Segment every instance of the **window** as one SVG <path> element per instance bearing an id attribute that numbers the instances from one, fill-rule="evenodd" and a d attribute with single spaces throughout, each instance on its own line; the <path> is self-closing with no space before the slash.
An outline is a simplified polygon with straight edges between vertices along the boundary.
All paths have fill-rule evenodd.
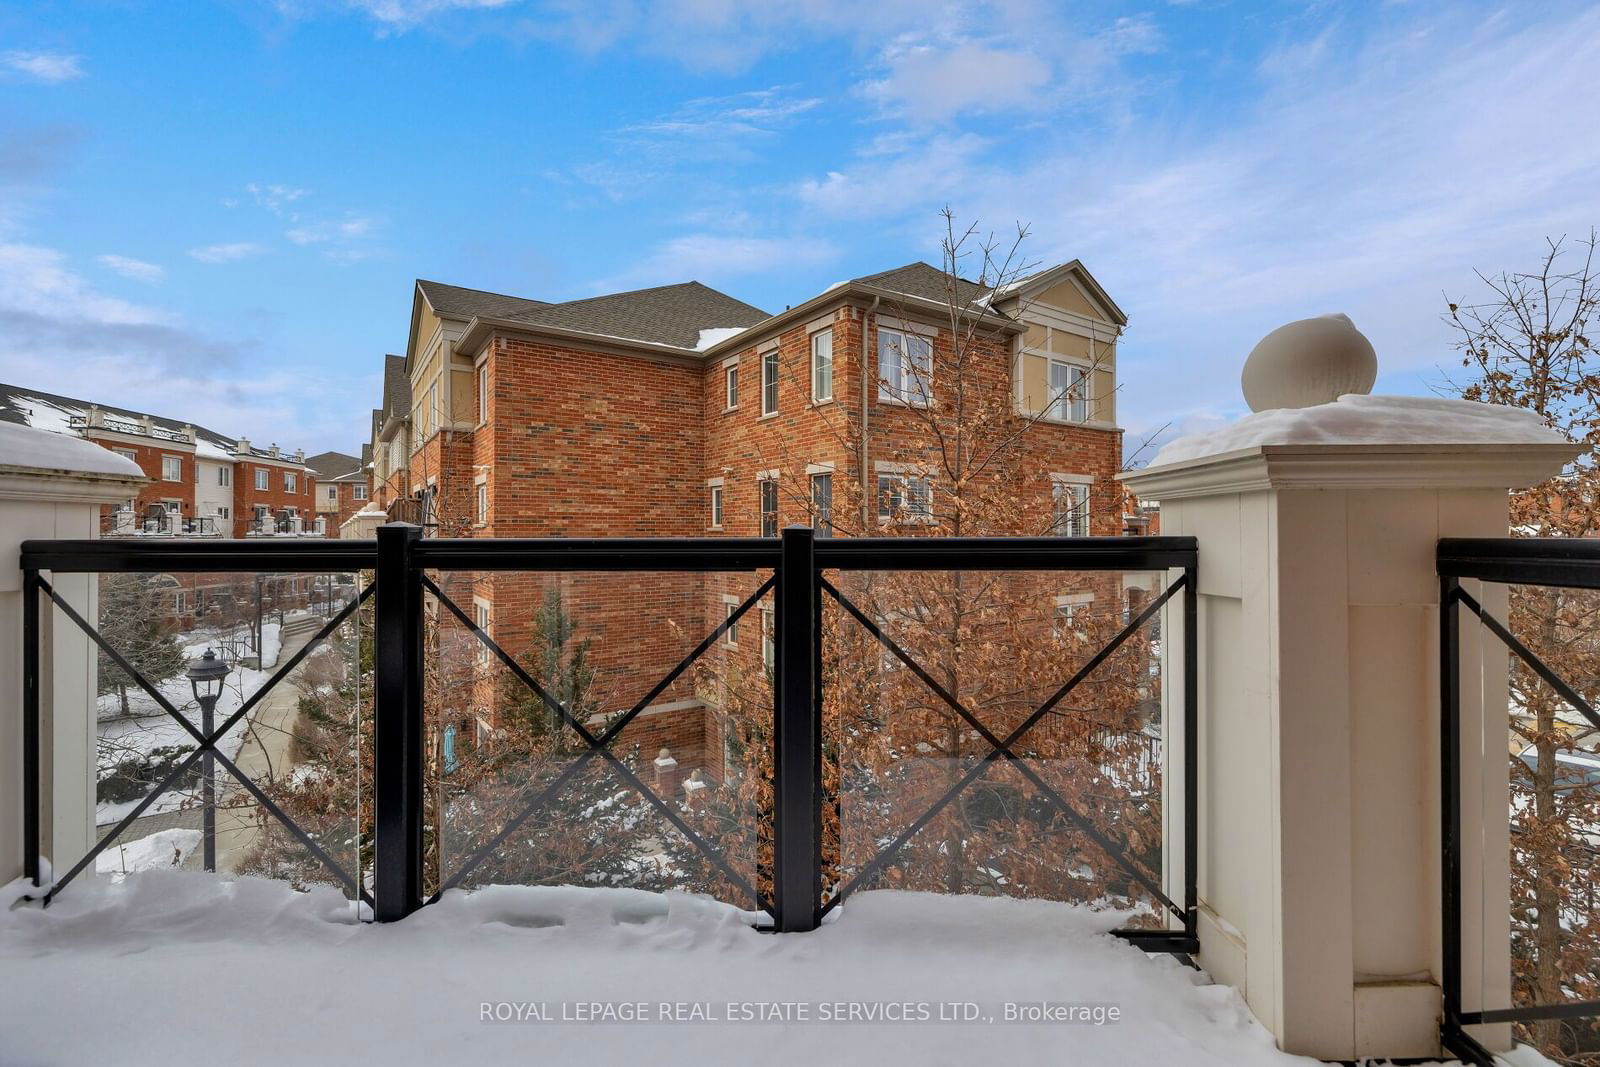
<path id="1" fill-rule="evenodd" d="M 187 591 L 181 589 L 174 592 L 174 609 L 176 614 L 185 614 L 187 611 Z"/>
<path id="2" fill-rule="evenodd" d="M 480 524 L 487 524 L 488 507 L 487 483 L 477 483 L 476 488 L 476 521 Z"/>
<path id="3" fill-rule="evenodd" d="M 932 516 L 930 479 L 926 476 L 897 473 L 880 473 L 878 477 L 878 516 L 881 521 L 930 521 Z"/>
<path id="4" fill-rule="evenodd" d="M 353 498 L 359 501 L 368 499 L 368 486 L 364 483 L 356 483 L 353 488 Z"/>
<path id="5" fill-rule="evenodd" d="M 925 405 L 931 401 L 931 341 L 919 335 L 880 327 L 878 331 L 880 401 Z"/>
<path id="6" fill-rule="evenodd" d="M 283 476 L 284 487 L 284 491 L 291 494 L 297 492 L 297 478 L 296 474 L 289 472 L 285 472 Z"/>
<path id="7" fill-rule="evenodd" d="M 182 457 L 163 455 L 162 460 L 162 478 L 166 481 L 182 481 L 183 477 L 182 470 Z"/>
<path id="8" fill-rule="evenodd" d="M 723 598 L 724 608 L 724 617 L 727 627 L 724 633 L 724 639 L 727 646 L 732 647 L 738 647 L 738 622 L 732 618 L 739 604 L 738 598 L 724 594 Z"/>
<path id="9" fill-rule="evenodd" d="M 1048 417 L 1064 421 L 1085 422 L 1088 418 L 1088 401 L 1087 394 L 1088 372 L 1077 365 L 1051 360 L 1049 366 L 1050 405 L 1045 412 Z"/>
<path id="10" fill-rule="evenodd" d="M 116 448 L 112 450 L 117 454 L 131 461 L 137 461 L 137 455 L 135 451 L 131 449 Z"/>
<path id="11" fill-rule="evenodd" d="M 437 381 L 429 385 L 424 418 L 425 422 L 424 437 L 431 433 L 436 426 L 438 410 L 437 403 Z"/>
<path id="12" fill-rule="evenodd" d="M 812 396 L 813 402 L 821 402 L 831 400 L 833 396 L 833 375 L 832 330 L 823 330 L 811 335 L 811 362 Z"/>
<path id="13" fill-rule="evenodd" d="M 1052 481 L 1052 522 L 1051 533 L 1058 536 L 1077 537 L 1089 537 L 1088 484 L 1058 479 Z"/>
<path id="14" fill-rule="evenodd" d="M 1057 597 L 1052 623 L 1052 637 L 1057 640 L 1062 640 L 1072 631 L 1074 620 L 1080 611 L 1085 609 L 1088 604 L 1092 603 L 1092 594 L 1071 594 Z"/>
<path id="15" fill-rule="evenodd" d="M 488 603 L 478 600 L 474 600 L 475 627 L 486 636 L 490 636 L 490 607 Z M 476 659 L 479 664 L 487 664 L 491 656 L 490 648 L 481 640 L 476 640 Z"/>
<path id="16" fill-rule="evenodd" d="M 176 515 L 180 513 L 182 505 L 181 501 L 168 499 L 162 501 L 163 506 L 169 514 Z"/>
<path id="17" fill-rule="evenodd" d="M 725 410 L 732 410 L 738 407 L 739 371 L 737 363 L 733 363 L 727 367 L 725 374 Z"/>
<path id="18" fill-rule="evenodd" d="M 760 609 L 761 615 L 762 637 L 762 661 L 764 668 L 770 671 L 775 667 L 774 610 L 772 604 L 763 604 Z"/>
<path id="19" fill-rule="evenodd" d="M 487 362 L 478 368 L 477 376 L 478 408 L 478 424 L 485 424 L 488 420 L 489 401 L 488 390 L 488 371 Z"/>
<path id="20" fill-rule="evenodd" d="M 777 348 L 773 348 L 762 355 L 761 359 L 762 393 L 761 413 L 765 416 L 776 413 L 778 404 L 778 384 L 779 360 Z"/>
<path id="21" fill-rule="evenodd" d="M 710 526 L 715 529 L 721 529 L 723 525 L 723 496 L 724 490 L 722 484 L 714 484 L 709 487 L 710 499 Z"/>
<path id="22" fill-rule="evenodd" d="M 831 537 L 833 533 L 832 515 L 832 473 L 818 473 L 811 476 L 811 499 L 813 507 L 814 527 L 817 537 Z"/>
<path id="23" fill-rule="evenodd" d="M 337 502 L 337 486 L 331 485 L 326 487 L 326 499 L 330 502 Z"/>
<path id="24" fill-rule="evenodd" d="M 217 506 L 215 510 L 217 518 L 225 520 L 229 518 L 229 507 L 225 506 Z"/>
<path id="25" fill-rule="evenodd" d="M 226 487 L 230 485 L 231 479 L 231 471 L 229 467 L 221 465 L 218 469 L 218 486 Z"/>
<path id="26" fill-rule="evenodd" d="M 269 472 L 263 468 L 258 468 L 255 472 L 255 486 L 256 490 L 265 491 L 269 489 Z"/>
<path id="27" fill-rule="evenodd" d="M 776 537 L 778 533 L 778 485 L 776 477 L 764 477 L 759 481 L 760 519 L 760 537 Z"/>

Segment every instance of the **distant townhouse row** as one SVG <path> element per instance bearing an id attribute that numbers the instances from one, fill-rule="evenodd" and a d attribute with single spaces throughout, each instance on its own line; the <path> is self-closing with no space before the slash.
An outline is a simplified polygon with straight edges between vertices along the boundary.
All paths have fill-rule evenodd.
<path id="1" fill-rule="evenodd" d="M 308 461 L 302 451 L 290 452 L 274 444 L 261 448 L 244 438 L 231 438 L 194 424 L 18 386 L 0 384 L 0 420 L 88 439 L 135 462 L 148 480 L 137 495 L 104 510 L 102 532 L 108 536 L 327 536 L 337 531 L 318 494 L 318 477 L 331 478 L 356 472 L 359 460 L 331 452 Z"/>

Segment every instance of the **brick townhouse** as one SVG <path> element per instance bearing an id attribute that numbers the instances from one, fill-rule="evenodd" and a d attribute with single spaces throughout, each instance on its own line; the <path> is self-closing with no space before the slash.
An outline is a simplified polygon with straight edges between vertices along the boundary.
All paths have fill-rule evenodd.
<path id="1" fill-rule="evenodd" d="M 775 536 L 784 525 L 807 523 L 829 536 L 908 523 L 933 536 L 950 530 L 916 411 L 936 405 L 959 343 L 969 352 L 969 386 L 1021 425 L 1027 419 L 1026 472 L 1016 485 L 1046 518 L 1041 527 L 1007 532 L 1082 536 L 1123 534 L 1125 500 L 1117 482 L 1122 434 L 1116 423 L 1116 344 L 1127 318 L 1082 265 L 1073 260 L 997 290 L 949 278 L 922 262 L 844 282 L 774 315 L 695 282 L 553 304 L 418 280 L 405 353 L 385 358 L 383 407 L 373 412 L 371 491 L 393 516 L 422 522 L 430 535 L 478 537 Z M 749 578 L 586 574 L 553 580 L 591 650 L 607 712 L 627 706 L 756 585 Z M 621 738 L 649 755 L 662 742 L 715 779 L 722 760 L 715 700 L 685 678 Z M 452 575 L 451 596 L 512 653 L 526 650 L 547 582 L 516 574 Z M 764 605 L 724 640 L 721 654 L 751 670 L 770 666 L 771 605 Z M 496 728 L 493 695 L 484 693 L 470 723 L 449 725 L 482 733 Z M 1086 594 L 1065 594 L 1064 611 Z"/>
<path id="2" fill-rule="evenodd" d="M 316 474 L 300 452 L 290 453 L 274 444 L 260 449 L 244 438 L 231 438 L 194 424 L 13 385 L 0 385 L 0 419 L 88 439 L 135 461 L 149 480 L 133 499 L 104 509 L 102 532 L 108 536 L 205 536 L 238 537 L 270 535 L 312 536 L 329 531 L 315 523 Z"/>
<path id="3" fill-rule="evenodd" d="M 365 507 L 369 498 L 369 477 L 367 460 L 334 451 L 330 451 L 306 458 L 305 463 L 316 475 L 315 515 L 330 536 L 337 536 L 337 532 L 353 513 Z M 363 446 L 363 455 L 370 454 L 369 446 Z"/>

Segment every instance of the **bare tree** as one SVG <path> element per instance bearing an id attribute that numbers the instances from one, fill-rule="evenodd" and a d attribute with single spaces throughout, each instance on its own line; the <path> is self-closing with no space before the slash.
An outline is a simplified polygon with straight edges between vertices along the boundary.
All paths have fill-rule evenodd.
<path id="1" fill-rule="evenodd" d="M 1523 408 L 1535 412 L 1554 430 L 1586 450 L 1557 477 L 1511 498 L 1512 528 L 1519 536 L 1588 537 L 1600 536 L 1600 475 L 1592 452 L 1600 437 L 1600 372 L 1591 332 L 1600 298 L 1594 232 L 1582 241 L 1550 240 L 1535 270 L 1477 276 L 1487 292 L 1480 302 L 1449 301 L 1445 319 L 1456 332 L 1465 378 L 1450 384 L 1464 399 Z M 1600 827 L 1600 804 L 1593 781 L 1563 770 L 1562 754 L 1595 749 L 1595 734 L 1589 722 L 1519 661 L 1512 659 L 1511 712 L 1513 993 L 1517 1005 L 1554 1004 L 1573 997 L 1600 997 L 1600 923 L 1584 889 L 1595 873 L 1593 836 Z M 1519 638 L 1592 704 L 1600 694 L 1600 599 L 1594 592 L 1543 586 L 1512 586 L 1508 598 L 1510 627 Z M 1591 1026 L 1547 1019 L 1522 1030 L 1545 1054 L 1567 1062 L 1589 1061 L 1600 1044 Z"/>

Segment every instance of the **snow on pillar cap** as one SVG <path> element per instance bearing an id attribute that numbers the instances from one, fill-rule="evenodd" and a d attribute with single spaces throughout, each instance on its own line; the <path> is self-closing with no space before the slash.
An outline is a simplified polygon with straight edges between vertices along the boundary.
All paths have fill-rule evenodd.
<path id="1" fill-rule="evenodd" d="M 1249 353 L 1241 374 L 1241 387 L 1246 401 L 1253 412 L 1281 409 L 1297 409 L 1331 403 L 1348 394 L 1369 394 L 1376 379 L 1377 359 L 1372 345 L 1345 314 L 1336 313 L 1290 322 L 1266 334 Z"/>

